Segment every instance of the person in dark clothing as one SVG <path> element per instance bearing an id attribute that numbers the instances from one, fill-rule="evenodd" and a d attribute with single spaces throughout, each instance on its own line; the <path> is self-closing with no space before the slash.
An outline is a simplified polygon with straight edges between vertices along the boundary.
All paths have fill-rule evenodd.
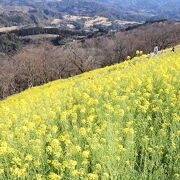
<path id="1" fill-rule="evenodd" d="M 173 52 L 175 52 L 175 48 L 173 46 L 172 51 Z"/>

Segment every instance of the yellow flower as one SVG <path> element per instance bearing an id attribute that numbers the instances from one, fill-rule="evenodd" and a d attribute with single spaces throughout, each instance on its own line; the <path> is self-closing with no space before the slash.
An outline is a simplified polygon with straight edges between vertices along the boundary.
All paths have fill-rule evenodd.
<path id="1" fill-rule="evenodd" d="M 125 112 L 123 111 L 125 110 L 122 109 L 118 110 L 117 114 L 122 117 L 123 117 Z"/>
<path id="2" fill-rule="evenodd" d="M 32 161 L 33 159 L 32 155 L 28 154 L 25 158 L 26 161 Z"/>
<path id="3" fill-rule="evenodd" d="M 56 126 L 52 126 L 51 129 L 52 132 L 55 133 L 58 131 L 58 127 Z"/>
<path id="4" fill-rule="evenodd" d="M 60 178 L 60 176 L 52 172 L 48 175 L 48 176 L 50 180 L 59 180 Z"/>
<path id="5" fill-rule="evenodd" d="M 73 170 L 71 173 L 72 176 L 76 176 L 79 175 L 79 171 L 77 170 Z"/>
<path id="6" fill-rule="evenodd" d="M 83 159 L 84 158 L 88 158 L 90 153 L 89 151 L 83 151 L 82 154 Z"/>
<path id="7" fill-rule="evenodd" d="M 147 151 L 152 152 L 153 152 L 153 149 L 149 147 L 148 149 L 147 147 Z"/>
<path id="8" fill-rule="evenodd" d="M 129 133 L 130 134 L 134 134 L 135 132 L 133 128 L 124 128 L 123 131 L 128 134 Z"/>
<path id="9" fill-rule="evenodd" d="M 58 147 L 59 145 L 59 140 L 57 139 L 53 139 L 51 142 L 51 146 L 54 148 Z"/>
<path id="10" fill-rule="evenodd" d="M 86 108 L 84 107 L 83 106 L 80 110 L 81 113 L 85 113 L 86 112 Z"/>
<path id="11" fill-rule="evenodd" d="M 61 163 L 56 160 L 52 160 L 51 163 L 54 167 L 54 168 L 59 169 L 61 167 Z"/>
<path id="12" fill-rule="evenodd" d="M 17 165 L 21 165 L 21 159 L 17 157 L 13 157 L 15 158 L 12 158 L 12 161 L 16 163 Z"/>
<path id="13" fill-rule="evenodd" d="M 97 169 L 101 169 L 101 165 L 100 164 L 96 164 L 95 167 Z"/>
<path id="14" fill-rule="evenodd" d="M 21 177 L 25 175 L 26 169 L 14 168 L 16 169 L 12 169 L 11 171 L 14 176 Z"/>
<path id="15" fill-rule="evenodd" d="M 34 161 L 34 165 L 35 167 L 39 167 L 41 165 L 40 161 Z"/>
<path id="16" fill-rule="evenodd" d="M 36 176 L 36 180 L 45 180 L 45 177 L 44 179 L 42 174 L 36 174 L 35 178 Z"/>
<path id="17" fill-rule="evenodd" d="M 180 136 L 180 130 L 179 130 L 176 132 L 177 136 Z"/>
<path id="18" fill-rule="evenodd" d="M 137 49 L 136 54 L 139 55 L 140 53 L 139 49 L 138 51 Z"/>
<path id="19" fill-rule="evenodd" d="M 97 180 L 98 179 L 98 175 L 96 174 L 91 173 L 87 174 L 87 175 L 90 180 Z"/>
<path id="20" fill-rule="evenodd" d="M 0 167 L 0 174 L 3 174 L 4 173 L 4 169 L 1 169 Z"/>
<path id="21" fill-rule="evenodd" d="M 79 133 L 84 136 L 87 134 L 85 133 L 87 133 L 85 128 L 81 127 L 79 130 Z"/>
<path id="22" fill-rule="evenodd" d="M 47 146 L 46 148 L 46 152 L 52 152 L 52 147 L 51 146 Z"/>
<path id="23" fill-rule="evenodd" d="M 70 159 L 69 164 L 72 168 L 75 168 L 76 164 L 77 166 L 77 161 L 71 160 Z"/>
<path id="24" fill-rule="evenodd" d="M 152 131 L 155 129 L 152 127 L 148 128 Z"/>
<path id="25" fill-rule="evenodd" d="M 81 151 L 81 147 L 77 145 L 78 146 L 74 146 L 72 149 L 74 154 L 75 153 L 80 152 Z"/>
<path id="26" fill-rule="evenodd" d="M 144 141 L 149 141 L 150 138 L 148 136 L 144 136 L 144 140 L 143 138 Z"/>
<path id="27" fill-rule="evenodd" d="M 176 177 L 180 177 L 180 174 L 177 173 L 173 175 Z"/>
<path id="28" fill-rule="evenodd" d="M 118 150 L 119 148 L 120 152 L 123 152 L 127 150 L 121 145 L 118 145 Z"/>
<path id="29" fill-rule="evenodd" d="M 147 120 L 149 121 L 153 119 L 149 116 L 147 116 Z"/>

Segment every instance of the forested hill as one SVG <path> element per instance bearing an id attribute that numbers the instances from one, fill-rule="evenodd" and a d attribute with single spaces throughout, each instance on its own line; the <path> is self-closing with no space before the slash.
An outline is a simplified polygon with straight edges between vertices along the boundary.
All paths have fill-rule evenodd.
<path id="1" fill-rule="evenodd" d="M 9 10 L 25 12 L 30 15 L 34 15 L 35 21 L 35 22 L 43 21 L 43 22 L 50 18 L 55 17 L 57 18 L 62 15 L 58 13 L 63 13 L 72 15 L 83 16 L 101 16 L 106 17 L 112 19 L 122 20 L 141 21 L 162 19 L 164 18 L 169 19 L 173 19 L 180 20 L 180 5 L 179 0 L 158 0 L 160 1 L 152 0 L 94 0 L 45 0 L 47 1 L 41 0 L 0 0 L 0 12 L 4 10 Z M 32 18 L 31 20 L 32 16 L 29 21 L 34 21 Z"/>
<path id="2" fill-rule="evenodd" d="M 130 15 L 132 15 L 132 14 L 137 16 L 140 15 L 145 18 L 153 19 L 158 17 L 170 19 L 180 19 L 180 4 L 179 0 L 136 0 L 92 0 L 112 7 L 116 9 L 127 13 Z"/>

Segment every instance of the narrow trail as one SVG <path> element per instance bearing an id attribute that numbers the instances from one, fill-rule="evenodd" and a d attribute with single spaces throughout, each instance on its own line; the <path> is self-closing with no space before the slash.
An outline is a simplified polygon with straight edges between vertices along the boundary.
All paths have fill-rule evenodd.
<path id="1" fill-rule="evenodd" d="M 164 54 L 168 52 L 171 52 L 172 51 L 172 47 L 171 49 L 163 50 L 163 51 L 158 53 L 158 56 Z M 174 47 L 175 49 L 175 53 L 176 51 L 176 50 L 180 49 L 180 45 L 178 45 Z"/>
<path id="2" fill-rule="evenodd" d="M 128 66 L 134 65 L 139 62 L 144 61 L 146 61 L 151 58 L 162 55 L 163 54 L 167 53 L 172 51 L 172 48 L 168 48 L 170 49 L 164 50 L 160 52 L 156 55 L 155 56 L 153 52 L 152 52 L 147 56 L 144 58 L 140 58 L 136 61 L 129 63 L 128 62 Z M 119 68 L 117 69 L 113 69 L 108 72 L 96 75 L 96 78 L 108 75 L 109 74 L 114 71 L 126 69 L 124 68 Z M 180 49 L 180 45 L 178 45 L 173 48 L 175 48 L 175 52 L 174 53 L 178 50 Z"/>
<path id="3" fill-rule="evenodd" d="M 172 48 L 170 48 L 166 50 L 163 50 L 157 53 L 159 54 L 155 55 L 154 54 L 152 51 L 148 56 L 144 57 L 146 58 L 141 58 L 138 60 L 128 64 L 132 65 L 130 64 L 136 64 L 137 62 L 144 61 L 150 58 L 162 55 L 163 54 L 170 52 L 172 52 Z M 174 47 L 175 49 L 174 53 L 178 50 L 180 49 L 180 45 L 178 45 Z"/>

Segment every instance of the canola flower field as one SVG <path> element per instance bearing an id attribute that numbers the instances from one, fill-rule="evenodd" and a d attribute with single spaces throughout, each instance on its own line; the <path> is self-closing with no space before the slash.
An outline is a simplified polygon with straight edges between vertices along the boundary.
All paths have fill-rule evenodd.
<path id="1" fill-rule="evenodd" d="M 91 180 L 172 180 L 180 178 L 180 170 L 179 166 L 180 154 L 180 116 L 179 112 L 180 108 L 180 49 L 174 53 L 170 52 L 159 56 L 154 56 L 148 59 L 144 54 L 140 57 L 136 57 L 131 60 L 112 66 L 86 73 L 69 79 L 55 81 L 39 87 L 35 87 L 16 95 L 10 97 L 5 100 L 0 102 L 0 180 L 7 180 Z M 146 59 L 137 63 L 133 63 L 140 59 Z"/>

